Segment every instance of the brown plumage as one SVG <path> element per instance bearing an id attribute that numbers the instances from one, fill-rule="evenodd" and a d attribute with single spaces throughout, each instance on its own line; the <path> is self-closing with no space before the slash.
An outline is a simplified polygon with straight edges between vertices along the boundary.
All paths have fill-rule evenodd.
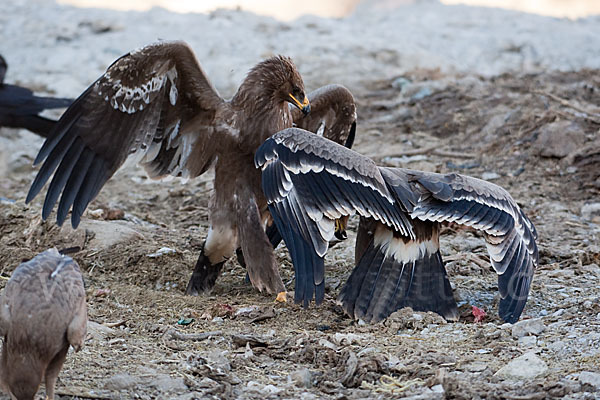
<path id="1" fill-rule="evenodd" d="M 281 56 L 269 58 L 253 68 L 230 101 L 223 100 L 209 81 L 190 48 L 184 42 L 159 42 L 128 54 L 115 61 L 99 79 L 86 90 L 64 114 L 37 156 L 35 163 L 44 162 L 30 189 L 28 203 L 39 192 L 55 170 L 42 210 L 42 217 L 47 219 L 62 191 L 57 213 L 57 222 L 62 225 L 72 205 L 72 225 L 76 228 L 86 207 L 130 154 L 137 153 L 150 177 L 158 178 L 168 175 L 194 178 L 215 164 L 214 194 L 210 202 L 210 229 L 186 292 L 194 295 L 212 287 L 224 262 L 240 246 L 244 254 L 250 279 L 254 287 L 272 292 L 284 291 L 272 247 L 262 227 L 268 213 L 265 199 L 260 186 L 260 172 L 253 167 L 254 154 L 259 145 L 273 133 L 293 125 L 289 104 L 306 114 L 310 110 L 309 97 L 305 96 L 303 81 L 291 59 Z M 322 108 L 324 124 L 335 124 L 326 111 L 340 107 L 355 109 L 353 99 L 348 106 L 347 90 L 335 86 L 336 95 L 322 103 L 321 96 L 329 96 L 329 90 L 310 98 Z M 346 142 L 355 120 L 348 120 L 349 126 L 337 125 L 333 137 L 342 143 Z"/>
<path id="2" fill-rule="evenodd" d="M 84 286 L 79 267 L 71 258 L 60 254 L 56 249 L 50 249 L 38 255 L 33 259 L 18 266 L 13 273 L 5 288 L 0 301 L 0 333 L 4 338 L 0 366 L 0 386 L 18 400 L 33 399 L 39 387 L 41 380 L 45 379 L 47 398 L 53 399 L 56 380 L 64 362 L 70 345 L 77 351 L 83 346 L 87 328 L 87 312 Z"/>
<path id="3" fill-rule="evenodd" d="M 434 311 L 449 319 L 458 318 L 457 307 L 439 250 L 439 223 L 446 221 L 470 226 L 483 232 L 492 265 L 498 274 L 498 286 L 500 294 L 499 315 L 507 322 L 516 322 L 523 311 L 538 258 L 535 227 L 506 190 L 494 184 L 474 178 L 455 174 L 446 175 L 398 168 L 379 167 L 372 160 L 329 140 L 296 128 L 290 128 L 273 135 L 256 152 L 255 163 L 263 170 L 262 183 L 272 217 L 289 249 L 296 273 L 295 300 L 307 306 L 314 297 L 318 305 L 324 298 L 324 256 L 334 232 L 336 219 L 358 213 L 361 217 L 355 250 L 356 265 L 338 298 L 346 312 L 354 318 L 375 321 L 385 318 L 397 309 L 407 306 L 419 311 Z"/>

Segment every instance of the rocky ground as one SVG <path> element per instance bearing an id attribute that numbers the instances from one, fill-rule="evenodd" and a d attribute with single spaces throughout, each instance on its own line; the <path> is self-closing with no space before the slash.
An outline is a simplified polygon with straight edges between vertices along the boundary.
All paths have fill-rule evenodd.
<path id="1" fill-rule="evenodd" d="M 479 73 L 413 68 L 396 75 L 369 78 L 353 88 L 358 105 L 359 125 L 355 149 L 386 165 L 440 172 L 458 172 L 493 181 L 509 190 L 538 228 L 540 260 L 524 315 L 516 325 L 503 324 L 497 315 L 497 278 L 490 266 L 483 239 L 477 232 L 452 225 L 445 227 L 441 248 L 462 314 L 459 322 L 447 323 L 438 315 L 402 309 L 380 324 L 368 325 L 346 318 L 334 301 L 352 268 L 355 220 L 351 220 L 349 239 L 335 246 L 327 255 L 327 284 L 325 304 L 305 310 L 292 303 L 274 303 L 274 297 L 256 292 L 244 282 L 244 271 L 234 260 L 228 263 L 212 294 L 193 298 L 182 295 L 207 229 L 207 205 L 212 186 L 210 173 L 192 182 L 150 182 L 139 168 L 127 168 L 110 181 L 89 208 L 78 231 L 40 220 L 41 198 L 26 206 L 23 200 L 35 173 L 30 165 L 42 141 L 30 132 L 0 129 L 0 166 L 0 274 L 5 280 L 19 263 L 52 246 L 81 248 L 72 257 L 81 265 L 87 286 L 90 326 L 84 349 L 68 358 L 56 388 L 62 398 L 180 398 L 416 398 L 592 399 L 600 396 L 600 154 L 600 71 L 580 69 L 560 72 L 503 73 L 486 76 Z M 277 249 L 284 283 L 293 291 L 293 271 L 284 245 Z M 482 322 L 474 322 L 472 305 L 487 312 Z"/>

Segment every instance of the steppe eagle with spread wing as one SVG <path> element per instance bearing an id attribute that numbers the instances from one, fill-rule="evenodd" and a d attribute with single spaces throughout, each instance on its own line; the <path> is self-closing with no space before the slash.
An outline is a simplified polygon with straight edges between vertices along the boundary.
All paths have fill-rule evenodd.
<path id="1" fill-rule="evenodd" d="M 186 291 L 191 296 L 212 288 L 224 263 L 239 246 L 243 252 L 251 283 L 260 290 L 276 293 L 284 291 L 273 250 L 264 229 L 268 216 L 267 203 L 260 186 L 260 172 L 253 165 L 254 152 L 269 136 L 292 125 L 295 120 L 299 126 L 317 131 L 340 143 L 346 143 L 354 137 L 356 110 L 352 95 L 343 86 L 333 85 L 306 96 L 303 81 L 292 60 L 284 56 L 272 56 L 252 68 L 231 100 L 223 100 L 210 82 L 189 46 L 183 42 L 165 42 L 150 45 L 129 53 L 116 60 L 65 112 L 37 155 L 34 164 L 44 162 L 31 186 L 26 202 L 31 202 L 54 173 L 44 201 L 42 216 L 46 220 L 60 196 L 57 214 L 58 225 L 63 224 L 72 206 L 71 220 L 73 227 L 77 227 L 84 211 L 106 182 L 131 154 L 141 155 L 141 164 L 152 179 L 168 175 L 195 178 L 215 164 L 214 192 L 209 205 L 210 228 Z M 301 111 L 293 115 L 289 104 Z M 302 118 L 310 111 L 311 118 Z"/>

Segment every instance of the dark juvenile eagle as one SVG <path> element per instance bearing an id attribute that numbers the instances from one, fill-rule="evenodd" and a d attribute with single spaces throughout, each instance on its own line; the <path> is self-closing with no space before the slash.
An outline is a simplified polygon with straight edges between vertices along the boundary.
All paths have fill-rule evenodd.
<path id="1" fill-rule="evenodd" d="M 69 106 L 73 101 L 72 99 L 35 96 L 31 90 L 19 86 L 3 83 L 7 68 L 6 60 L 0 55 L 0 126 L 15 128 L 23 128 L 46 137 L 56 123 L 54 120 L 39 116 L 38 114 L 47 109 L 64 108 Z"/>
<path id="2" fill-rule="evenodd" d="M 324 300 L 324 258 L 338 218 L 356 213 L 361 216 L 356 244 L 356 265 L 338 298 L 346 312 L 354 318 L 377 322 L 403 307 L 409 306 L 418 311 L 434 311 L 451 320 L 457 319 L 458 311 L 439 250 L 439 222 L 454 222 L 483 231 L 492 265 L 498 274 L 498 284 L 500 295 L 499 316 L 507 322 L 517 321 L 526 303 L 533 274 L 538 262 L 535 228 L 506 190 L 489 182 L 456 174 L 438 174 L 399 168 L 379 167 L 370 159 L 324 138 L 296 128 L 290 128 L 273 135 L 257 150 L 255 162 L 262 170 L 262 184 L 272 217 L 288 248 L 295 268 L 295 300 L 308 306 L 314 295 L 317 305 Z"/>
<path id="3" fill-rule="evenodd" d="M 206 76 L 189 46 L 183 42 L 159 42 L 125 55 L 115 61 L 73 104 L 63 115 L 40 151 L 34 163 L 44 162 L 31 186 L 27 199 L 28 203 L 39 193 L 48 179 L 54 173 L 45 198 L 42 213 L 44 220 L 48 217 L 62 192 L 57 213 L 57 224 L 63 224 L 72 205 L 71 220 L 73 227 L 77 227 L 85 208 L 128 157 L 136 152 L 151 179 L 168 175 L 195 178 L 215 164 L 214 192 L 209 205 L 210 228 L 186 291 L 191 296 L 212 288 L 225 260 L 240 246 L 244 254 L 250 280 L 255 287 L 273 293 L 284 292 L 273 250 L 263 228 L 269 219 L 266 201 L 260 186 L 260 172 L 253 165 L 254 153 L 261 143 L 276 132 L 292 126 L 294 121 L 304 128 L 318 130 L 339 143 L 346 143 L 354 136 L 356 115 L 354 100 L 346 89 L 339 85 L 329 86 L 306 97 L 303 81 L 291 59 L 283 56 L 272 57 L 256 65 L 249 73 L 231 100 L 221 98 Z M 290 104 L 298 109 L 300 113 L 292 115 Z M 311 110 L 311 118 L 303 118 Z"/>
<path id="4" fill-rule="evenodd" d="M 41 381 L 45 379 L 46 399 L 54 399 L 54 390 L 57 379 L 71 345 L 77 351 L 83 346 L 87 329 L 87 316 L 86 297 L 83 279 L 78 264 L 69 257 L 61 255 L 56 249 L 51 249 L 39 254 L 31 260 L 20 265 L 15 269 L 2 294 L 0 301 L 0 335 L 4 338 L 0 363 L 0 387 L 11 394 L 11 398 L 22 399 L 34 399 Z"/>

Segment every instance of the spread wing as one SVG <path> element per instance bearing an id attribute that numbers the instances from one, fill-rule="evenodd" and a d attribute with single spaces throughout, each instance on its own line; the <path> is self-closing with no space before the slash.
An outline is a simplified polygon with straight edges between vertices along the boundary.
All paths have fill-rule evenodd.
<path id="1" fill-rule="evenodd" d="M 502 298 L 500 305 L 500 316 L 510 322 L 516 321 L 523 310 L 538 257 L 535 241 L 536 233 L 533 225 L 506 191 L 496 185 L 476 179 L 453 174 L 445 175 L 400 169 L 378 167 L 369 159 L 326 139 L 298 129 L 289 129 L 276 134 L 258 150 L 255 161 L 263 170 L 263 189 L 268 200 L 271 213 L 289 249 L 296 271 L 296 300 L 310 301 L 314 288 L 322 284 L 323 259 L 332 230 L 332 220 L 356 212 L 364 217 L 376 220 L 393 230 L 393 237 L 416 240 L 413 220 L 434 221 L 452 221 L 484 231 L 492 264 L 499 275 L 499 288 Z"/>
<path id="2" fill-rule="evenodd" d="M 208 80 L 189 46 L 182 42 L 159 42 L 125 55 L 114 62 L 65 112 L 42 147 L 34 163 L 44 162 L 31 187 L 26 201 L 31 202 L 54 172 L 44 203 L 42 215 L 46 220 L 62 192 L 57 214 L 58 225 L 63 223 L 72 205 L 73 209 L 71 220 L 73 227 L 77 227 L 83 212 L 105 183 L 132 153 L 137 153 L 142 158 L 141 162 L 152 178 L 168 175 L 194 177 L 205 171 L 214 158 L 219 141 L 213 138 L 213 121 L 218 108 L 223 101 Z"/>
<path id="3" fill-rule="evenodd" d="M 349 90 L 340 85 L 332 84 L 320 88 L 308 94 L 308 98 L 311 105 L 311 112 L 305 115 L 297 107 L 291 108 L 294 124 L 299 128 L 318 134 L 345 146 L 351 149 L 354 142 L 356 129 L 356 120 L 357 118 L 355 100 Z"/>
<path id="4" fill-rule="evenodd" d="M 537 233 L 534 226 L 506 190 L 492 183 L 475 178 L 454 174 L 446 175 L 401 169 L 381 168 L 382 172 L 389 185 L 399 194 L 403 194 L 406 182 L 409 182 L 412 192 L 418 194 L 418 199 L 410 212 L 410 216 L 424 221 L 453 222 L 475 228 L 484 232 L 488 251 L 492 265 L 498 274 L 498 284 L 501 297 L 498 314 L 508 322 L 516 322 L 524 309 L 534 271 L 538 264 Z"/>
<path id="5" fill-rule="evenodd" d="M 334 232 L 334 221 L 338 218 L 356 213 L 379 221 L 410 237 L 414 236 L 406 216 L 396 204 L 393 195 L 389 191 L 379 170 L 373 161 L 324 138 L 298 128 L 289 128 L 272 136 L 259 148 L 255 156 L 255 164 L 262 169 L 262 185 L 273 219 L 289 250 L 296 271 L 295 292 L 295 301 L 308 306 L 314 294 L 317 305 L 324 299 L 324 269 L 323 258 Z"/>

